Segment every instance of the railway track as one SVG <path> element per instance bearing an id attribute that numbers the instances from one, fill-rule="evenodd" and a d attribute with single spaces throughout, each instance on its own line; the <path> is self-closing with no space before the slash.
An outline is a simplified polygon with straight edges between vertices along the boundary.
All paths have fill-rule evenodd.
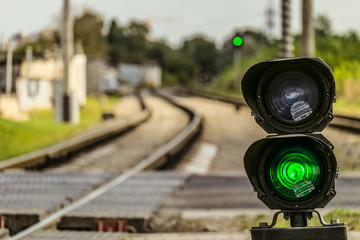
<path id="1" fill-rule="evenodd" d="M 234 105 L 236 109 L 240 109 L 241 107 L 245 107 L 247 106 L 245 102 L 240 98 L 232 97 L 227 96 L 198 90 L 190 89 L 178 89 L 177 92 L 196 95 L 197 96 L 210 99 L 228 103 Z M 334 120 L 331 122 L 329 126 L 335 128 L 348 131 L 355 133 L 360 133 L 360 118 L 348 116 L 337 114 L 335 114 Z"/>
<path id="2" fill-rule="evenodd" d="M 141 173 L 145 171 L 159 168 L 174 158 L 200 131 L 202 119 L 198 113 L 187 107 L 182 106 L 171 98 L 156 91 L 155 95 L 184 112 L 188 117 L 189 121 L 181 131 L 141 161 L 136 163 L 133 167 L 118 172 L 99 172 L 93 173 L 81 172 L 75 173 L 62 170 L 58 173 L 56 168 L 39 172 L 5 172 L 0 175 L 0 181 L 21 189 L 30 187 L 22 184 L 27 182 L 33 185 L 28 191 L 46 191 L 47 187 L 51 189 L 56 181 L 57 187 L 66 192 L 80 191 L 83 195 L 72 198 L 67 197 L 67 202 L 61 202 L 58 210 L 33 219 L 26 218 L 26 221 L 30 227 L 23 225 L 13 231 L 11 239 L 22 239 L 43 228 L 58 223 L 63 226 L 69 223 L 60 221 L 68 216 L 69 221 L 69 214 L 85 208 L 103 197 L 107 206 L 111 205 L 108 201 L 113 198 L 116 193 L 130 190 L 130 195 L 135 195 L 138 187 L 142 193 L 144 183 L 154 184 L 152 192 L 148 192 L 149 195 L 153 194 L 155 199 L 146 200 L 145 205 L 152 206 L 144 212 L 148 214 L 154 212 L 161 199 L 169 194 L 186 179 L 186 175 L 166 173 Z M 136 125 L 125 124 L 117 129 L 115 134 L 113 130 L 115 123 L 110 124 L 103 129 L 106 134 L 93 133 L 74 139 L 62 144 L 25 157 L 14 159 L 2 165 L 0 169 L 44 167 L 48 166 L 49 161 L 70 156 L 75 152 L 93 145 L 92 140 L 99 142 L 134 127 L 147 120 L 153 113 L 144 105 L 141 115 L 135 121 Z M 14 223 L 21 213 L 19 211 L 13 219 L 2 212 L 0 206 L 1 223 L 4 227 L 7 218 Z M 49 194 L 42 192 L 35 194 L 47 197 L 44 201 L 54 201 Z M 123 229 L 137 231 L 135 227 L 124 221 L 127 227 Z M 98 228 L 109 223 L 100 220 L 96 223 Z M 126 199 L 127 203 L 145 197 L 141 194 L 133 200 Z M 149 223 L 142 222 L 140 228 Z M 54 178 L 62 179 L 59 184 Z M 46 183 L 42 183 L 40 179 L 46 179 Z M 119 199 L 126 196 L 120 193 Z M 12 181 L 20 178 L 17 183 Z M 6 191 L 4 197 L 10 194 Z M 31 199 L 28 194 L 24 197 Z M 71 178 L 76 178 L 74 183 Z M 55 188 L 53 192 L 59 192 Z M 35 199 L 37 205 L 39 200 Z M 26 179 L 22 182 L 21 178 Z M 37 188 L 36 184 L 41 185 Z M 133 224 L 137 225 L 139 221 Z"/>
<path id="3" fill-rule="evenodd" d="M 86 193 L 81 196 L 71 200 L 60 210 L 46 215 L 38 220 L 33 221 L 31 227 L 12 236 L 12 239 L 35 239 L 40 234 L 49 234 L 45 231 L 39 231 L 47 226 L 56 225 L 59 230 L 65 230 L 63 234 L 67 233 L 66 230 L 91 230 L 95 223 L 97 230 L 106 229 L 113 229 L 117 230 L 123 226 L 120 230 L 125 231 L 144 231 L 142 229 L 151 228 L 151 213 L 156 210 L 161 199 L 165 196 L 169 196 L 172 191 L 183 184 L 190 175 L 184 174 L 155 172 L 151 173 L 143 171 L 159 168 L 168 162 L 175 155 L 180 152 L 186 144 L 199 130 L 201 123 L 201 116 L 191 109 L 183 106 L 174 101 L 170 98 L 159 93 L 158 97 L 162 98 L 186 112 L 190 122 L 173 138 L 167 142 L 166 147 L 160 147 L 154 152 L 142 161 L 135 164 L 135 166 L 119 171 L 112 172 L 106 171 L 97 175 L 90 175 L 79 173 L 74 177 L 83 179 L 82 184 L 74 184 L 73 188 L 85 189 Z M 247 105 L 235 98 L 220 98 L 223 96 L 201 93 L 202 97 L 232 104 L 237 109 Z M 48 177 L 68 178 L 70 183 L 73 176 L 67 172 L 67 168 L 60 167 L 61 172 L 65 170 L 66 174 L 62 175 L 57 173 L 58 168 L 52 169 L 46 172 Z M 84 182 L 88 182 L 90 179 L 98 179 L 98 182 L 93 180 L 92 185 L 96 189 L 93 192 Z M 85 218 L 86 215 L 91 215 L 90 220 Z M 24 178 L 31 179 L 32 176 L 24 176 Z M 92 213 L 93 209 L 97 209 L 97 213 Z M 185 132 L 193 132 L 189 135 Z M 347 119 L 349 120 L 356 121 L 356 119 Z M 201 95 L 193 92 L 191 94 Z M 352 122 L 348 124 L 355 126 Z M 23 186 L 20 188 L 25 188 L 28 186 Z M 98 215 L 99 210 L 102 214 Z M 88 158 L 86 155 L 82 158 Z M 121 212 L 120 216 L 115 214 L 117 214 Z M 9 176 L 15 178 L 17 176 Z"/>
<path id="4" fill-rule="evenodd" d="M 118 233 L 96 233 L 88 231 L 106 231 L 110 230 L 121 231 L 127 231 L 152 232 L 152 213 L 168 209 L 172 210 L 181 208 L 183 203 L 185 209 L 192 205 L 201 209 L 205 206 L 212 208 L 222 208 L 226 205 L 242 207 L 257 203 L 256 198 L 242 176 L 234 175 L 221 179 L 217 176 L 194 176 L 187 173 L 180 173 L 156 171 L 149 172 L 144 170 L 158 168 L 165 163 L 182 148 L 183 144 L 187 142 L 186 138 L 181 137 L 181 131 L 175 138 L 179 139 L 180 145 L 172 143 L 174 138 L 166 142 L 170 145 L 174 146 L 173 150 L 163 152 L 159 150 L 148 156 L 145 161 L 137 162 L 135 166 L 125 170 L 112 172 L 106 169 L 93 175 L 87 171 L 79 172 L 74 175 L 68 172 L 66 167 L 54 168 L 46 172 L 45 176 L 37 172 L 38 176 L 24 175 L 18 182 L 7 179 L 3 180 L 0 174 L 0 181 L 6 185 L 21 185 L 21 189 L 26 189 L 29 185 L 22 185 L 26 182 L 36 185 L 40 175 L 44 178 L 65 178 L 69 181 L 62 182 L 61 191 L 71 191 L 84 188 L 86 193 L 79 197 L 69 200 L 60 211 L 47 214 L 25 231 L 13 235 L 11 239 L 23 239 L 27 240 L 40 239 L 73 239 L 78 237 L 101 239 L 117 239 L 129 236 Z M 240 132 L 244 135 L 241 128 L 235 129 L 231 124 L 229 131 L 224 127 L 230 124 L 220 119 L 224 117 L 229 118 L 228 113 L 233 112 L 234 117 L 243 119 L 246 123 L 250 118 L 249 111 L 234 111 L 231 105 L 225 104 L 219 98 L 217 103 L 198 98 L 190 99 L 178 99 L 186 106 L 196 107 L 204 117 L 204 130 L 200 139 L 220 146 L 212 167 L 218 169 L 220 165 L 226 173 L 236 168 L 235 162 L 241 162 L 241 148 L 247 144 L 249 136 L 245 136 L 245 141 L 240 143 L 241 139 L 234 131 Z M 223 107 L 227 112 L 216 110 L 216 114 L 221 116 L 218 124 L 211 123 L 217 129 L 230 139 L 219 138 L 220 141 L 230 145 L 233 140 L 240 151 L 234 153 L 232 148 L 224 147 L 214 140 L 218 137 L 203 139 L 206 135 L 209 123 L 214 120 L 205 114 L 208 110 L 207 105 L 213 107 L 217 105 Z M 173 104 L 178 105 L 187 115 L 190 123 L 200 116 L 192 110 L 174 102 Z M 237 156 L 230 162 L 231 156 L 222 154 L 229 151 Z M 42 230 L 52 225 L 60 231 Z M 39 186 L 45 191 L 53 192 L 58 190 L 51 190 L 46 186 Z M 142 129 L 142 124 L 133 131 L 141 130 L 146 132 L 150 129 Z M 152 112 L 152 117 L 167 118 L 163 115 L 156 116 L 156 112 Z M 16 174 L 7 176 L 13 179 L 19 178 Z M 170 194 L 180 186 L 184 186 L 174 194 Z M 187 125 L 181 129 L 192 129 L 191 125 Z M 69 190 L 63 185 L 67 184 L 72 185 Z M 209 135 L 218 135 L 213 131 L 209 131 Z M 256 138 L 261 131 L 250 136 Z M 95 186 L 95 192 L 90 189 L 90 185 Z M 150 110 L 152 102 L 147 98 L 145 102 L 150 103 Z M 203 197 L 202 194 L 206 189 L 210 189 Z M 238 108 L 246 105 L 240 105 L 231 104 Z M 30 188 L 29 191 L 38 191 L 38 189 Z M 246 125 L 248 129 L 252 129 L 251 125 Z M 204 188 L 199 188 L 200 181 Z M 260 207 L 256 205 L 251 208 L 255 209 Z M 165 97 L 169 102 L 172 98 Z M 132 130 L 128 135 L 134 135 Z M 82 158 L 89 158 L 85 154 Z M 1 201 L 0 203 L 0 217 L 1 215 Z M 232 99 L 225 101 L 231 103 Z M 168 201 L 163 201 L 165 196 Z M 133 138 L 139 138 L 139 134 Z M 0 197 L 2 191 L 0 186 Z M 158 209 L 160 203 L 162 208 Z M 199 102 L 204 104 L 194 104 Z M 120 138 L 125 138 L 126 134 Z M 199 140 L 196 144 L 201 144 Z M 234 183 L 238 184 L 234 188 Z M 166 202 L 172 203 L 167 205 Z M 7 201 L 11 201 L 10 197 Z"/>

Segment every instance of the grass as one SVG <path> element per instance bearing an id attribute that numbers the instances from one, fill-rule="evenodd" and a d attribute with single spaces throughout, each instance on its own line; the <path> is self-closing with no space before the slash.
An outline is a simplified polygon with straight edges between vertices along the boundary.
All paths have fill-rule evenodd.
<path id="1" fill-rule="evenodd" d="M 349 116 L 360 117 L 360 99 L 354 100 L 352 100 L 345 98 L 340 97 L 334 105 L 333 104 L 334 109 L 334 113 L 337 114 L 345 115 Z"/>
<path id="2" fill-rule="evenodd" d="M 324 217 L 326 221 L 330 221 L 332 219 L 339 219 L 340 222 L 346 222 L 346 225 L 348 230 L 359 231 L 360 229 L 360 211 L 357 211 L 340 208 L 335 208 L 335 209 L 325 214 L 325 217 Z"/>
<path id="3" fill-rule="evenodd" d="M 0 117 L 0 160 L 4 160 L 16 156 L 37 150 L 54 144 L 79 134 L 85 130 L 101 121 L 101 114 L 102 112 L 100 102 L 95 98 L 91 97 L 88 98 L 86 106 L 81 109 L 80 116 L 80 124 L 75 125 L 64 123 L 55 123 L 53 120 L 53 111 L 48 110 L 36 111 L 30 112 L 30 120 L 25 122 L 16 122 Z M 118 98 L 111 97 L 108 102 L 108 106 L 114 106 Z"/>

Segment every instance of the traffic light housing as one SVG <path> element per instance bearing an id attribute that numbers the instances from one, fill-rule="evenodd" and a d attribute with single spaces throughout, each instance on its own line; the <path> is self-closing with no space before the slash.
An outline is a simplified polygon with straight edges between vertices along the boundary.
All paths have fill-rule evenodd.
<path id="1" fill-rule="evenodd" d="M 290 210 L 295 209 L 313 209 L 325 206 L 335 195 L 335 179 L 337 172 L 337 165 L 335 157 L 329 143 L 319 135 L 294 135 L 290 136 L 273 136 L 259 140 L 251 145 L 245 155 L 244 160 L 245 169 L 251 183 L 258 194 L 258 198 L 270 209 Z"/>
<path id="2" fill-rule="evenodd" d="M 333 145 L 319 133 L 330 123 L 333 118 L 332 104 L 336 99 L 335 82 L 331 72 L 331 68 L 318 58 L 291 58 L 268 60 L 253 66 L 246 72 L 242 81 L 242 89 L 243 95 L 256 121 L 267 133 L 272 134 L 266 138 L 257 141 L 250 146 L 244 156 L 244 166 L 250 181 L 262 202 L 271 209 L 290 210 L 303 210 L 323 207 L 336 195 L 335 182 L 338 172 L 337 163 L 333 151 Z"/>
<path id="3" fill-rule="evenodd" d="M 268 133 L 284 134 L 285 133 L 302 133 L 321 132 L 333 119 L 332 103 L 336 100 L 335 82 L 331 72 L 331 68 L 327 65 L 319 58 L 293 58 L 291 59 L 282 59 L 268 60 L 252 66 L 245 74 L 242 81 L 242 89 L 244 98 L 254 114 L 256 122 Z"/>

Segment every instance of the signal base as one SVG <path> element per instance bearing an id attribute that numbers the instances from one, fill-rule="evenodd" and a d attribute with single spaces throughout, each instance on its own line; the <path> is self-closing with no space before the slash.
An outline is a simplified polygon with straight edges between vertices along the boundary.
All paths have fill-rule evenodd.
<path id="1" fill-rule="evenodd" d="M 346 227 L 343 225 L 339 225 L 335 226 L 331 226 L 309 227 L 300 227 L 278 228 L 258 227 L 254 227 L 250 230 L 251 232 L 251 239 L 254 240 L 305 240 L 303 239 L 310 240 L 319 240 L 323 239 L 330 240 L 347 240 Z"/>

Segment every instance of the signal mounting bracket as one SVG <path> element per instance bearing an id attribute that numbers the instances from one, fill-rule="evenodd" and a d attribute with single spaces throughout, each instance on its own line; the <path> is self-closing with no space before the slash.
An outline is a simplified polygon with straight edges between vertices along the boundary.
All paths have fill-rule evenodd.
<path id="1" fill-rule="evenodd" d="M 279 211 L 274 214 L 272 223 L 269 225 L 265 222 L 260 222 L 258 226 L 252 227 L 251 232 L 251 239 L 254 240 L 302 240 L 304 239 L 311 240 L 325 239 L 330 240 L 347 240 L 347 237 L 345 223 L 341 223 L 337 220 L 333 220 L 332 219 L 330 223 L 326 223 L 319 212 L 313 209 L 307 210 L 285 210 Z M 278 216 L 283 213 L 286 220 L 290 219 L 292 227 L 282 228 L 273 228 L 276 224 Z M 317 214 L 320 222 L 322 226 L 311 227 L 307 227 L 307 220 L 312 218 L 313 213 Z"/>
<path id="2" fill-rule="evenodd" d="M 255 226 L 252 228 L 271 228 L 275 226 L 276 225 L 278 216 L 282 213 L 284 214 L 284 218 L 287 220 L 296 221 L 296 216 L 297 216 L 301 215 L 310 220 L 312 217 L 312 213 L 316 213 L 322 226 L 326 227 L 329 226 L 342 226 L 346 224 L 337 220 L 331 220 L 331 222 L 330 223 L 326 223 L 323 218 L 321 214 L 321 213 L 316 210 L 312 209 L 308 209 L 306 210 L 283 210 L 279 211 L 274 214 L 273 219 L 271 225 L 268 225 L 267 222 L 263 222 L 259 223 L 259 226 Z M 300 223 L 296 222 L 294 223 L 291 224 L 299 227 Z M 305 228 L 306 225 L 301 226 Z"/>

